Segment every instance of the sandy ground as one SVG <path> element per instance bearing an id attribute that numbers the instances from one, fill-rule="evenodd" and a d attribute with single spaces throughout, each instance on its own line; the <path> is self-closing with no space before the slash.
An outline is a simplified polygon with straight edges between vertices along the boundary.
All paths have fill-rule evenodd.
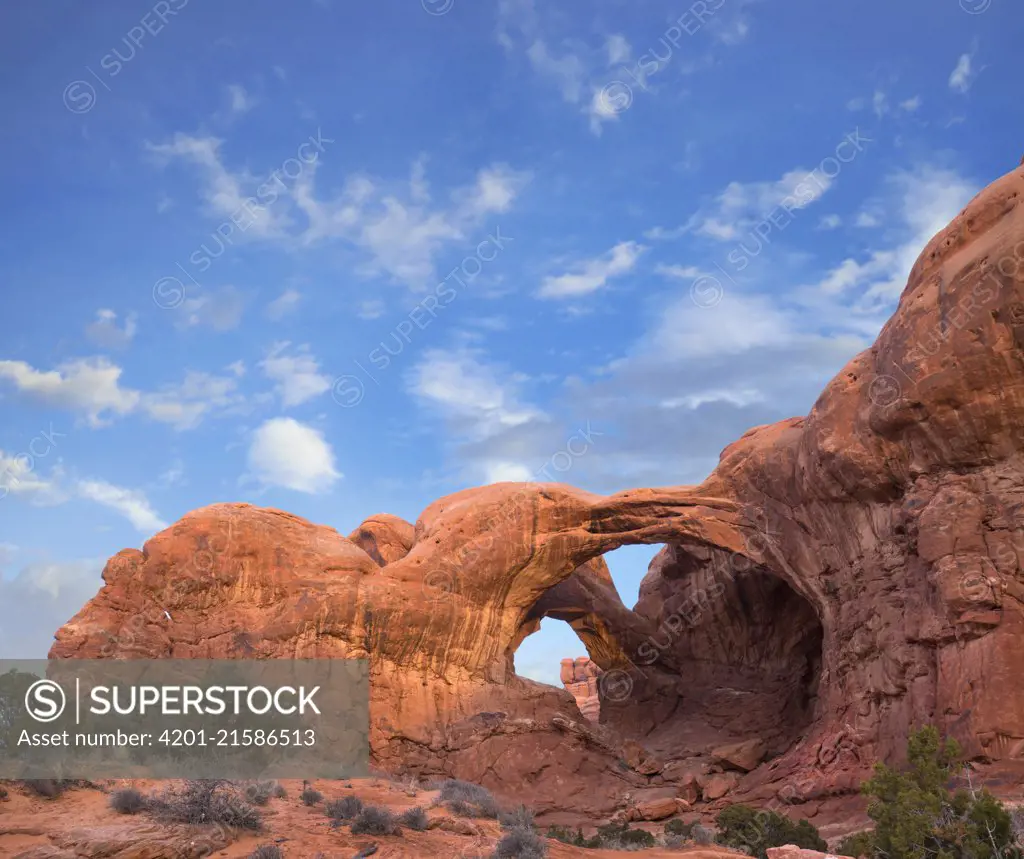
<path id="1" fill-rule="evenodd" d="M 8 783 L 9 799 L 0 804 L 0 858 L 31 859 L 74 857 L 102 859 L 183 859 L 204 856 L 244 859 L 260 844 L 277 844 L 289 859 L 350 859 L 365 847 L 376 844 L 375 859 L 397 859 L 407 857 L 436 857 L 442 859 L 483 859 L 491 856 L 502 829 L 493 821 L 458 819 L 456 825 L 468 828 L 467 835 L 434 829 L 419 833 L 407 829 L 399 836 L 352 836 L 347 827 L 333 828 L 320 805 L 308 808 L 298 798 L 303 783 L 284 781 L 288 796 L 272 800 L 263 809 L 266 831 L 258 835 L 248 835 L 216 849 L 202 847 L 205 842 L 186 827 L 165 828 L 153 825 L 145 815 L 125 816 L 110 810 L 108 795 L 100 789 L 76 788 L 53 800 L 42 799 Z M 402 786 L 383 780 L 369 779 L 346 782 L 315 782 L 313 786 L 329 800 L 355 794 L 366 804 L 384 805 L 397 813 L 416 806 L 425 807 L 431 819 L 449 816 L 442 808 L 428 809 L 437 793 L 421 790 L 411 797 Z M 688 850 L 647 849 L 641 854 L 649 859 L 686 856 L 691 859 L 729 859 L 738 854 L 718 849 L 696 848 Z M 625 855 L 616 851 L 579 849 L 548 840 L 550 859 L 609 859 Z M 103 785 L 109 788 L 132 785 L 146 794 L 163 786 L 154 782 L 120 782 Z"/>

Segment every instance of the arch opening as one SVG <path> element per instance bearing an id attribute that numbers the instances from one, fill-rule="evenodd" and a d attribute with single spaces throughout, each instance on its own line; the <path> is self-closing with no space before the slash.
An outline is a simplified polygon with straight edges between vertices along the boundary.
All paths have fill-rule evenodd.
<path id="1" fill-rule="evenodd" d="M 801 737 L 816 715 L 824 630 L 816 609 L 787 580 L 773 570 L 706 545 L 671 544 L 656 556 L 642 585 L 635 613 L 652 621 L 657 631 L 641 647 L 638 688 L 623 707 L 602 707 L 602 719 L 644 741 L 652 751 L 676 757 L 705 752 L 719 745 L 754 739 L 763 744 L 765 759 L 782 753 Z"/>
<path id="2" fill-rule="evenodd" d="M 566 621 L 584 646 L 574 651 L 561 650 L 573 642 L 568 636 L 535 638 L 536 645 L 548 639 L 553 645 L 536 649 L 550 661 L 546 677 L 561 676 L 561 685 L 573 694 L 583 714 L 641 743 L 653 753 L 667 759 L 701 757 L 720 746 L 754 739 L 765 760 L 784 752 L 803 736 L 816 714 L 824 632 L 817 610 L 780 573 L 710 545 L 676 543 L 663 546 L 650 564 L 639 589 L 639 598 L 633 610 L 624 606 L 602 556 L 585 563 L 570 576 L 543 594 L 526 614 L 520 635 L 510 649 L 509 660 L 525 638 L 551 619 Z M 604 684 L 600 674 L 610 670 L 628 670 L 632 681 L 625 696 L 620 683 Z"/>

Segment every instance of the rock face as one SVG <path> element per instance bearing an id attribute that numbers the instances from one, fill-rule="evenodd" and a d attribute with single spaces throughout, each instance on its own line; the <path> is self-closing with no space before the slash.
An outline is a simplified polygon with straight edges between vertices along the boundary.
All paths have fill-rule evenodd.
<path id="1" fill-rule="evenodd" d="M 193 512 L 137 550 L 122 551 L 107 564 L 103 590 L 58 633 L 52 656 L 366 657 L 372 661 L 372 753 L 382 767 L 472 778 L 509 795 L 529 793 L 538 810 L 572 809 L 599 816 L 623 806 L 625 795 L 684 773 L 722 745 L 755 740 L 767 759 L 745 776 L 733 771 L 714 781 L 713 794 L 726 785 L 730 799 L 808 801 L 853 791 L 876 759 L 896 760 L 912 727 L 933 721 L 980 761 L 1011 762 L 1024 758 L 1024 688 L 1017 680 L 1024 655 L 1024 456 L 1024 172 L 1021 168 L 989 186 L 922 251 L 894 315 L 871 348 L 854 358 L 826 387 L 808 416 L 752 429 L 723 452 L 718 466 L 702 485 L 632 490 L 603 498 L 556 484 L 498 484 L 461 492 L 432 503 L 413 526 L 390 517 L 372 517 L 349 538 L 282 512 L 222 504 Z M 582 723 L 570 693 L 517 678 L 512 669 L 513 651 L 546 615 L 571 623 L 599 667 L 600 726 Z M 623 605 L 599 556 L 630 542 L 663 544 L 632 611 Z M 626 739 L 648 749 L 641 772 L 621 753 Z"/>
<path id="2" fill-rule="evenodd" d="M 769 859 L 850 859 L 850 857 L 846 857 L 835 854 L 828 854 L 813 850 L 799 847 L 792 845 L 786 845 L 779 847 L 771 847 L 766 849 L 766 853 Z"/>
<path id="3" fill-rule="evenodd" d="M 561 680 L 565 688 L 574 698 L 583 716 L 593 722 L 599 722 L 600 710 L 598 680 L 601 670 L 589 657 L 578 657 L 561 659 Z"/>

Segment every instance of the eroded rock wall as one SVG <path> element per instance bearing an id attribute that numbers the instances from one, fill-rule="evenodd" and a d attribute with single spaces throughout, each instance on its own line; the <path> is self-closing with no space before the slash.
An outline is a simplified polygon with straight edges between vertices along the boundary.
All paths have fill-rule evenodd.
<path id="1" fill-rule="evenodd" d="M 724 774 L 707 793 L 767 800 L 786 790 L 789 798 L 808 800 L 852 790 L 876 758 L 894 759 L 913 725 L 935 721 L 981 760 L 1016 761 L 1024 745 L 1024 693 L 1016 680 L 1024 654 L 1024 541 L 1020 535 L 1024 438 L 1024 169 L 988 187 L 922 251 L 896 312 L 872 347 L 852 360 L 827 386 L 808 416 L 753 429 L 723 452 L 719 466 L 701 486 L 633 490 L 604 498 L 559 485 L 499 484 L 460 492 L 429 505 L 415 525 L 376 516 L 347 538 L 287 514 L 239 505 L 219 505 L 192 513 L 136 551 L 123 551 L 106 566 L 104 588 L 58 634 L 53 656 L 365 656 L 373 665 L 373 755 L 384 765 L 472 778 L 516 796 L 528 791 L 540 810 L 564 808 L 600 815 L 684 777 L 672 755 L 688 758 L 708 738 L 686 733 L 695 715 L 717 712 L 724 731 L 763 733 L 770 759 L 747 775 Z M 548 612 L 572 622 L 602 674 L 600 726 L 584 725 L 568 692 L 521 680 L 511 671 L 514 650 Z M 671 547 L 650 571 L 636 612 L 623 606 L 596 558 L 625 543 L 664 543 Z M 652 722 L 672 723 L 678 744 L 663 743 L 656 754 L 625 738 L 658 741 Z M 676 603 L 696 595 L 702 603 L 697 621 L 679 626 Z M 736 691 L 753 703 L 740 709 Z"/>

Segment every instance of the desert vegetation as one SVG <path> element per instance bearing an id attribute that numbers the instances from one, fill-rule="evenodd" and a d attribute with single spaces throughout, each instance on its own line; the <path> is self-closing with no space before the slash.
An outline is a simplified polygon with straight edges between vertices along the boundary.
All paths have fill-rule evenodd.
<path id="1" fill-rule="evenodd" d="M 334 821 L 341 822 L 347 822 L 357 817 L 363 809 L 363 803 L 357 796 L 348 796 L 343 798 L 329 801 L 324 804 L 324 810 L 326 815 Z"/>
<path id="2" fill-rule="evenodd" d="M 276 781 L 272 780 L 251 782 L 245 786 L 244 793 L 247 800 L 251 803 L 258 806 L 264 806 L 269 802 L 271 798 L 283 798 L 287 795 L 285 789 Z"/>
<path id="3" fill-rule="evenodd" d="M 121 814 L 131 815 L 143 811 L 147 806 L 147 799 L 141 792 L 134 788 L 123 788 L 114 791 L 110 797 L 109 803 L 112 809 Z"/>
<path id="4" fill-rule="evenodd" d="M 429 820 L 425 810 L 418 806 L 407 810 L 400 814 L 398 819 L 401 826 L 408 828 L 414 831 L 424 831 L 428 828 Z"/>
<path id="5" fill-rule="evenodd" d="M 440 783 L 439 802 L 445 806 L 451 813 L 463 817 L 497 819 L 501 813 L 499 805 L 489 790 L 479 785 L 465 781 L 452 779 Z"/>
<path id="6" fill-rule="evenodd" d="M 1022 859 L 1021 826 L 1015 826 L 1015 815 L 983 787 L 976 787 L 955 740 L 942 738 L 936 728 L 928 726 L 912 734 L 907 743 L 907 765 L 899 770 L 879 762 L 871 779 L 863 784 L 862 793 L 869 798 L 868 815 L 874 824 L 874 829 L 848 837 L 837 845 L 838 853 L 872 859 Z"/>
<path id="7" fill-rule="evenodd" d="M 361 834 L 376 835 L 398 835 L 401 830 L 397 816 L 388 809 L 380 806 L 364 806 L 351 823 L 351 833 L 357 835 Z"/>
<path id="8" fill-rule="evenodd" d="M 323 799 L 323 794 L 306 784 L 300 794 L 299 797 L 303 804 L 307 806 L 313 806 L 319 804 Z"/>
<path id="9" fill-rule="evenodd" d="M 233 783 L 223 780 L 189 780 L 179 787 L 166 789 L 161 795 L 150 798 L 146 803 L 145 810 L 161 822 L 197 825 L 206 824 L 221 824 L 240 830 L 261 831 L 263 827 L 262 817 L 258 809 L 246 800 L 243 792 Z"/>

